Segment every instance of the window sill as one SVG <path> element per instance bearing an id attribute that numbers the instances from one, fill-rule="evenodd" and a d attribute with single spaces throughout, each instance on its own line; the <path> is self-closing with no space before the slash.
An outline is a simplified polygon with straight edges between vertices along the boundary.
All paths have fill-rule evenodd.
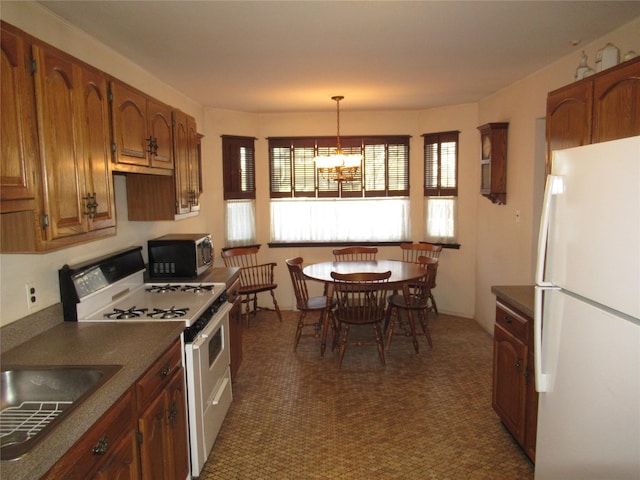
<path id="1" fill-rule="evenodd" d="M 363 246 L 398 246 L 403 243 L 414 243 L 411 241 L 400 241 L 398 242 L 271 242 L 267 244 L 269 248 L 313 247 L 326 247 Z M 460 249 L 461 245 L 459 244 L 433 243 L 436 245 L 440 245 L 444 249 Z M 431 243 L 429 242 L 418 242 L 421 243 Z"/>

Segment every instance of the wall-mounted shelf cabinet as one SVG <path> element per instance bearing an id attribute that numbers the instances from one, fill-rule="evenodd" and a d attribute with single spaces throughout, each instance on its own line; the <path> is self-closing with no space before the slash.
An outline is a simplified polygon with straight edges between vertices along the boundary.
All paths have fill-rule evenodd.
<path id="1" fill-rule="evenodd" d="M 481 194 L 486 197 L 494 203 L 501 204 L 506 204 L 506 188 L 507 178 L 506 174 L 507 160 L 507 151 L 508 123 L 489 123 L 478 127 L 481 137 Z"/>

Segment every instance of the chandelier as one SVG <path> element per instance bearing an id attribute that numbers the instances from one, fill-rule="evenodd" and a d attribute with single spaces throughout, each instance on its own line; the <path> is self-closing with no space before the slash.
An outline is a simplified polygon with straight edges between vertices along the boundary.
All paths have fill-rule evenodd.
<path id="1" fill-rule="evenodd" d="M 340 109 L 339 105 L 340 101 L 344 99 L 344 96 L 333 96 L 332 100 L 336 101 L 337 109 L 337 147 L 332 155 L 316 156 L 314 159 L 318 172 L 332 180 L 340 182 L 350 182 L 358 179 L 358 173 L 362 159 L 360 154 L 344 154 L 341 147 L 340 134 Z"/>

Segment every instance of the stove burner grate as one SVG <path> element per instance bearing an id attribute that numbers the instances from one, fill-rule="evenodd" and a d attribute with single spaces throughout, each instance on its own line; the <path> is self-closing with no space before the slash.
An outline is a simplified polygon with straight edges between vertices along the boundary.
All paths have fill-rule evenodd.
<path id="1" fill-rule="evenodd" d="M 180 289 L 180 285 L 164 284 L 166 285 L 152 285 L 148 288 L 146 288 L 147 293 L 148 292 L 155 293 L 162 293 L 178 291 Z"/>
<path id="2" fill-rule="evenodd" d="M 116 319 L 124 319 L 135 318 L 139 317 L 143 314 L 149 309 L 145 308 L 139 308 L 138 310 L 135 306 L 127 309 L 122 309 L 116 308 L 111 312 L 103 314 L 105 318 Z"/>
<path id="3" fill-rule="evenodd" d="M 201 284 L 199 285 L 186 285 L 181 288 L 181 291 L 188 292 L 200 293 L 208 291 L 212 291 L 215 287 L 212 285 L 205 285 Z"/>
<path id="4" fill-rule="evenodd" d="M 180 318 L 185 316 L 189 309 L 190 308 L 180 308 L 170 307 L 172 308 L 164 309 L 154 308 L 153 312 L 147 312 L 147 317 L 165 319 Z"/>

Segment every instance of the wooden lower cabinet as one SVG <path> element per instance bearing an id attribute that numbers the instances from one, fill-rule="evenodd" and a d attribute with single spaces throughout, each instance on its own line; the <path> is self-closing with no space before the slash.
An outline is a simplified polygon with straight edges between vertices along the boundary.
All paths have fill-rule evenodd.
<path id="1" fill-rule="evenodd" d="M 164 479 L 169 480 L 186 478 L 189 469 L 188 462 L 186 408 L 184 397 L 184 374 L 182 368 L 172 376 L 166 388 L 152 401 L 139 418 L 141 471 L 143 479 Z"/>
<path id="2" fill-rule="evenodd" d="M 535 451 L 538 395 L 535 389 L 533 348 L 533 319 L 499 299 L 496 306 L 496 320 L 494 328 L 494 348 L 492 405 L 502 422 L 522 447 L 531 460 L 535 461 Z"/>
<path id="3" fill-rule="evenodd" d="M 241 296 L 238 294 L 240 282 L 238 278 L 227 290 L 229 297 L 228 301 L 234 304 L 229 313 L 230 358 L 230 371 L 232 380 L 234 379 L 241 365 L 243 357 L 243 332 L 241 302 Z"/>
<path id="4" fill-rule="evenodd" d="M 175 343 L 147 371 L 50 470 L 43 478 L 48 480 L 59 479 L 69 480 L 80 479 L 106 480 L 110 479 L 177 480 L 186 479 L 189 472 L 188 431 L 185 390 L 185 378 L 181 360 L 182 352 L 180 342 Z"/>
<path id="5" fill-rule="evenodd" d="M 131 479 L 140 478 L 139 467 L 138 447 L 136 441 L 137 426 L 136 421 L 135 394 L 133 389 L 129 389 L 94 425 L 56 464 L 43 478 L 48 480 L 57 479 L 70 480 L 92 478 L 108 479 L 112 478 Z"/>

